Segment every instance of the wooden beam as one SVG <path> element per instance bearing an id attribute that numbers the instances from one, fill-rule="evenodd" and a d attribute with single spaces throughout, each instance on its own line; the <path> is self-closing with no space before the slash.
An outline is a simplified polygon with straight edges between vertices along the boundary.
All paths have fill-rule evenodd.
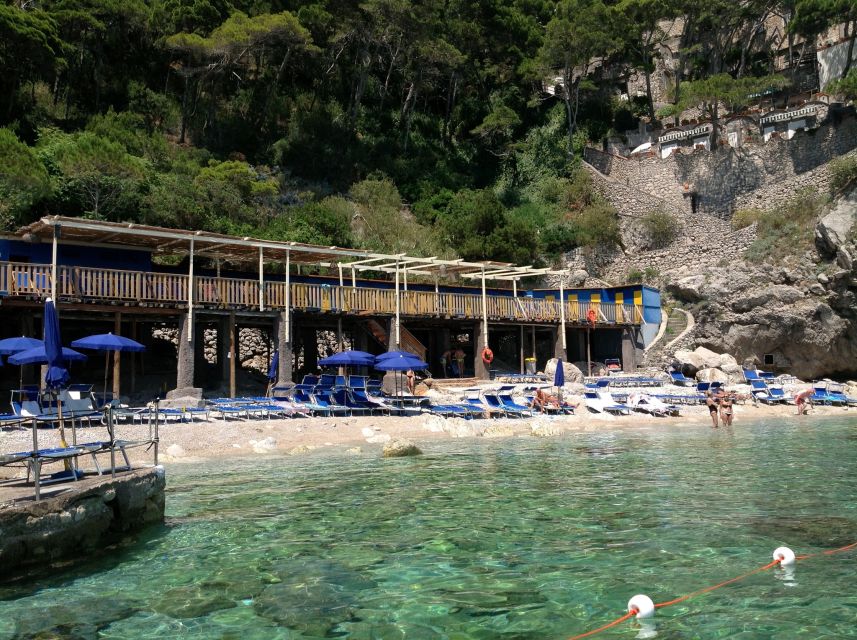
<path id="1" fill-rule="evenodd" d="M 121 352 L 117 350 L 113 352 L 113 378 L 112 385 L 114 398 L 118 399 L 120 394 L 121 380 Z M 121 331 L 122 313 L 117 311 L 114 317 L 114 335 L 121 335 Z"/>
<path id="2" fill-rule="evenodd" d="M 236 348 L 236 319 L 234 313 L 230 313 L 228 325 L 229 341 L 229 387 L 230 397 L 234 398 L 236 395 L 236 361 L 237 357 Z"/>

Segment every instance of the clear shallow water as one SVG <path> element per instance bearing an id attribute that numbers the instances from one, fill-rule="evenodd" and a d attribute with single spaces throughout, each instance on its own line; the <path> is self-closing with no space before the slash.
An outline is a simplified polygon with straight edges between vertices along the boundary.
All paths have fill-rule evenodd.
<path id="1" fill-rule="evenodd" d="M 582 434 L 563 438 L 432 442 L 418 459 L 381 460 L 369 450 L 359 457 L 335 453 L 294 458 L 260 458 L 177 467 L 168 470 L 167 522 L 103 558 L 0 588 L 0 638 L 418 638 L 483 639 L 564 638 L 597 627 L 621 615 L 630 596 L 642 592 L 661 602 L 767 564 L 773 548 L 785 543 L 801 554 L 857 542 L 857 419 L 736 424 L 732 434 L 695 425 L 672 430 Z M 659 638 L 857 638 L 857 551 L 800 562 L 792 579 L 775 569 L 658 612 L 655 630 Z M 635 638 L 641 627 L 628 621 L 597 638 Z"/>

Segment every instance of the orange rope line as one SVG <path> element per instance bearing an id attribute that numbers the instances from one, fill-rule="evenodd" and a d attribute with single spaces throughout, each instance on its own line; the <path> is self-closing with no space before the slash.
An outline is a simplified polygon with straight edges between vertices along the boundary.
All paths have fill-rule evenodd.
<path id="1" fill-rule="evenodd" d="M 655 608 L 660 608 L 670 606 L 690 599 L 696 596 L 713 591 L 722 587 L 736 582 L 758 573 L 765 571 L 779 564 L 781 561 L 778 559 L 744 574 L 709 587 L 703 588 L 681 597 L 665 602 L 655 604 Z"/>
<path id="2" fill-rule="evenodd" d="M 770 569 L 780 564 L 782 559 L 777 559 L 763 566 L 736 577 L 671 600 L 655 604 L 655 609 L 666 607 L 686 601 L 696 596 L 704 594 Z M 637 614 L 637 610 L 631 609 L 628 613 L 603 626 L 585 633 L 574 636 L 567 640 L 576 640 L 592 636 L 619 624 Z M 857 548 L 857 541 L 850 544 L 836 549 L 823 551 L 818 553 L 796 556 L 796 560 L 802 560 L 822 555 L 831 555 Z"/>
<path id="3" fill-rule="evenodd" d="M 569 638 L 569 640 L 577 640 L 591 636 L 606 630 L 623 622 L 636 615 L 637 611 L 633 609 L 624 615 L 609 623 L 599 628 Z"/>

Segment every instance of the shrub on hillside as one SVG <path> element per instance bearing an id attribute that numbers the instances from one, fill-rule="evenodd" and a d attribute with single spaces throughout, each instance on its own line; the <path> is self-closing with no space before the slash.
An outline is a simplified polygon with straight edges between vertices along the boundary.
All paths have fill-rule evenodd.
<path id="1" fill-rule="evenodd" d="M 678 232 L 678 222 L 675 217 L 664 211 L 657 210 L 649 213 L 641 219 L 641 223 L 647 237 L 650 248 L 660 248 L 669 245 L 675 238 Z"/>
<path id="2" fill-rule="evenodd" d="M 789 258 L 802 255 L 813 246 L 814 235 L 816 222 L 827 201 L 825 197 L 818 195 L 812 188 L 799 193 L 791 200 L 774 211 L 759 212 L 757 223 L 756 238 L 746 252 L 746 257 L 753 262 L 769 261 L 775 263 L 782 263 Z"/>
<path id="3" fill-rule="evenodd" d="M 837 192 L 856 182 L 857 180 L 857 156 L 843 156 L 830 162 L 829 166 L 830 178 L 830 187 L 833 192 Z"/>
<path id="4" fill-rule="evenodd" d="M 576 237 L 576 244 L 580 246 L 595 247 L 601 245 L 615 246 L 621 244 L 621 237 L 618 214 L 612 206 L 604 202 L 597 202 L 584 209 L 572 218 L 572 223 L 575 229 Z"/>
<path id="5" fill-rule="evenodd" d="M 758 209 L 741 209 L 736 211 L 732 216 L 731 225 L 734 230 L 739 230 L 745 228 L 758 221 L 764 214 L 764 212 Z"/>

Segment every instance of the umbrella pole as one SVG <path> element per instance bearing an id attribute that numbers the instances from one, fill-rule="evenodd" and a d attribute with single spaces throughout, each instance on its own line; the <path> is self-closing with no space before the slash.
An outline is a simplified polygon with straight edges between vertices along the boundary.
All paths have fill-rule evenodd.
<path id="1" fill-rule="evenodd" d="M 111 471 L 111 478 L 115 478 L 115 437 L 114 432 L 115 428 L 113 416 L 113 408 L 111 404 L 107 410 L 107 419 L 110 441 L 110 449 Z"/>
<path id="2" fill-rule="evenodd" d="M 40 463 L 38 460 L 38 446 L 37 423 L 37 419 L 33 416 L 32 423 L 33 447 L 33 461 L 32 470 L 34 474 L 35 494 L 35 500 L 40 501 Z"/>
<path id="3" fill-rule="evenodd" d="M 106 405 L 107 404 L 106 393 L 106 386 L 108 377 L 109 357 L 109 351 L 105 351 L 105 363 L 104 378 L 102 399 L 102 403 Z"/>

